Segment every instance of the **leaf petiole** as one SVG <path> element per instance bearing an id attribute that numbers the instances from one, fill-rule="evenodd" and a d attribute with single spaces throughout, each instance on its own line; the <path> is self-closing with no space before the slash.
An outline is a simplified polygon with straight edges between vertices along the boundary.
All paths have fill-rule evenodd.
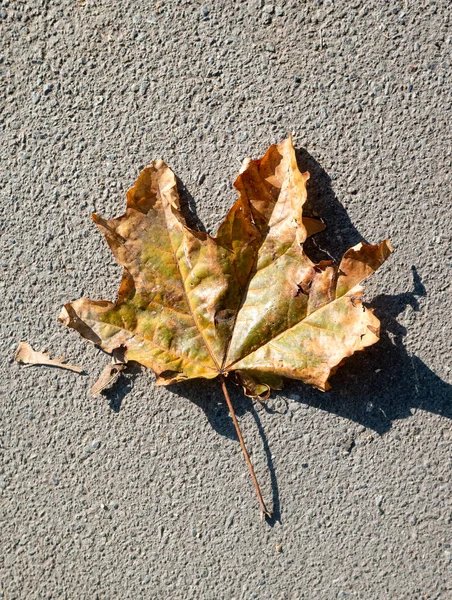
<path id="1" fill-rule="evenodd" d="M 240 428 L 227 388 L 225 379 L 223 375 L 220 375 L 220 379 L 223 392 L 231 417 L 233 421 L 240 444 L 243 453 L 251 475 L 261 509 L 261 515 L 263 519 L 265 515 L 270 518 L 272 517 L 271 512 L 266 507 L 250 458 L 246 448 Z"/>

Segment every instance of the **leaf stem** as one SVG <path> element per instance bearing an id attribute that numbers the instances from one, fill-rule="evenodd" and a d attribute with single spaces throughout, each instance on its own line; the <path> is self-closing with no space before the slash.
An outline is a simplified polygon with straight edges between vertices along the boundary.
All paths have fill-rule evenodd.
<path id="1" fill-rule="evenodd" d="M 228 392 L 225 379 L 223 375 L 220 375 L 220 380 L 227 405 L 231 415 L 241 447 L 243 453 L 251 475 L 261 509 L 261 515 L 264 519 L 264 515 L 271 518 L 271 512 L 266 508 L 260 488 L 249 456 L 244 442 L 237 418 Z"/>

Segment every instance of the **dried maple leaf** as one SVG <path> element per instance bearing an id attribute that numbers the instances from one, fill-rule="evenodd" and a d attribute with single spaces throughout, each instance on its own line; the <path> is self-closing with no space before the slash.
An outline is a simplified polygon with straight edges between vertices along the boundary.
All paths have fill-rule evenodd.
<path id="1" fill-rule="evenodd" d="M 57 367 L 79 373 L 83 373 L 83 368 L 62 362 L 64 360 L 64 356 L 55 359 L 51 359 L 48 353 L 41 351 L 41 352 L 33 350 L 30 344 L 26 342 L 19 342 L 14 358 L 15 361 L 29 366 L 32 365 L 43 365 Z"/>
<path id="2" fill-rule="evenodd" d="M 136 183 L 127 193 L 127 210 L 121 217 L 107 221 L 93 214 L 93 220 L 105 236 L 116 260 L 125 268 L 116 303 L 80 299 L 65 305 L 59 320 L 109 353 L 120 347 L 124 348 L 126 361 L 136 361 L 152 369 L 157 375 L 157 386 L 194 378 L 219 378 L 257 491 L 262 510 L 267 513 L 226 388 L 225 378 L 234 374 L 248 396 L 266 398 L 271 388 L 280 389 L 283 377 L 297 379 L 323 390 L 328 389 L 328 379 L 345 358 L 378 341 L 379 321 L 362 303 L 360 282 L 376 270 L 392 252 L 388 239 L 375 246 L 360 244 L 347 251 L 339 265 L 327 260 L 314 265 L 304 251 L 303 244 L 308 236 L 322 230 L 323 224 L 302 214 L 309 174 L 299 172 L 292 141 L 291 137 L 277 145 L 272 145 L 261 160 L 246 160 L 235 184 L 239 197 L 220 226 L 216 237 L 189 228 L 181 214 L 175 176 L 163 161 L 157 160 L 141 172 Z"/>

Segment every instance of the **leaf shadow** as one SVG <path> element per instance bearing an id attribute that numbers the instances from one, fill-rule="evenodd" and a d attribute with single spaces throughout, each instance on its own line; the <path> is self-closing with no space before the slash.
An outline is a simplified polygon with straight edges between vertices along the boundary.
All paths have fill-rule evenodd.
<path id="1" fill-rule="evenodd" d="M 360 242 L 366 242 L 366 240 L 359 232 L 351 221 L 345 208 L 338 200 L 332 187 L 332 179 L 315 159 L 304 149 L 296 149 L 297 164 L 302 172 L 309 171 L 310 177 L 307 183 L 307 200 L 303 208 L 303 214 L 320 218 L 326 224 L 326 229 L 312 237 L 308 238 L 304 244 L 304 248 L 311 259 L 317 261 L 332 257 L 337 263 L 348 249 Z"/>
<path id="2" fill-rule="evenodd" d="M 120 412 L 123 399 L 130 393 L 133 388 L 133 382 L 136 376 L 142 371 L 143 367 L 138 363 L 132 361 L 127 364 L 126 371 L 121 372 L 118 379 L 112 387 L 102 391 L 100 395 L 108 400 L 109 406 L 112 411 L 116 413 Z"/>
<path id="3" fill-rule="evenodd" d="M 420 309 L 419 299 L 427 295 L 415 266 L 411 266 L 413 283 L 407 279 L 407 286 L 412 290 L 394 295 L 382 294 L 374 298 L 369 304 L 381 322 L 381 337 L 378 343 L 350 357 L 331 380 L 332 389 L 324 393 L 294 381 L 288 381 L 282 395 L 294 392 L 301 397 L 303 403 L 325 410 L 356 422 L 383 435 L 391 428 L 393 421 L 411 416 L 418 408 L 452 419 L 452 386 L 445 382 L 428 368 L 418 357 L 410 355 L 404 345 L 403 339 L 408 331 L 396 318 L 406 310 L 411 311 L 413 318 Z M 309 171 L 307 213 L 320 214 L 326 225 L 326 230 L 314 236 L 304 245 L 308 254 L 314 261 L 324 259 L 326 254 L 338 262 L 346 250 L 361 241 L 366 242 L 352 223 L 345 209 L 336 197 L 331 185 L 331 179 L 318 162 L 304 149 L 297 149 L 296 154 L 300 170 Z"/>
<path id="4" fill-rule="evenodd" d="M 419 409 L 452 419 L 452 386 L 445 382 L 432 371 L 417 357 L 408 353 L 404 345 L 403 339 L 407 332 L 406 328 L 397 321 L 397 317 L 408 308 L 408 315 L 413 315 L 420 310 L 419 299 L 427 294 L 414 266 L 412 267 L 413 287 L 412 291 L 391 295 L 383 294 L 375 297 L 369 304 L 381 322 L 381 336 L 379 342 L 364 352 L 357 353 L 348 359 L 345 364 L 331 380 L 332 389 L 324 393 L 290 381 L 287 387 L 291 391 L 296 391 L 303 403 L 322 409 L 360 424 L 382 435 L 390 429 L 394 421 L 412 416 Z"/>
<path id="5" fill-rule="evenodd" d="M 197 211 L 196 203 L 194 198 L 180 178 L 176 176 L 176 181 L 180 204 L 181 213 L 182 213 L 186 220 L 187 225 L 194 230 L 199 231 L 206 232 L 205 226 L 199 217 Z"/>

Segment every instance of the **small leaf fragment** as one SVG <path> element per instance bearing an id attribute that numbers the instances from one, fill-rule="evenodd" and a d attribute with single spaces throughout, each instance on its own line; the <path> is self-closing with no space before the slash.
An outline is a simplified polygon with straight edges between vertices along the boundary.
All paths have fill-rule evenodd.
<path id="1" fill-rule="evenodd" d="M 124 353 L 120 347 L 113 354 L 111 362 L 105 366 L 97 380 L 93 385 L 90 390 L 91 395 L 96 398 L 100 395 L 102 391 L 113 386 L 119 378 L 122 371 L 123 371 L 127 368 L 127 364 L 124 360 Z"/>
<path id="2" fill-rule="evenodd" d="M 102 391 L 113 386 L 118 379 L 122 371 L 126 368 L 127 364 L 116 364 L 110 363 L 104 367 L 99 377 L 90 390 L 91 395 L 96 398 L 100 395 Z"/>
<path id="3" fill-rule="evenodd" d="M 16 362 L 30 366 L 31 365 L 42 365 L 51 366 L 79 373 L 83 373 L 83 368 L 62 362 L 64 360 L 64 356 L 52 360 L 47 352 L 34 351 L 30 344 L 26 342 L 20 342 L 16 351 L 14 358 Z"/>

